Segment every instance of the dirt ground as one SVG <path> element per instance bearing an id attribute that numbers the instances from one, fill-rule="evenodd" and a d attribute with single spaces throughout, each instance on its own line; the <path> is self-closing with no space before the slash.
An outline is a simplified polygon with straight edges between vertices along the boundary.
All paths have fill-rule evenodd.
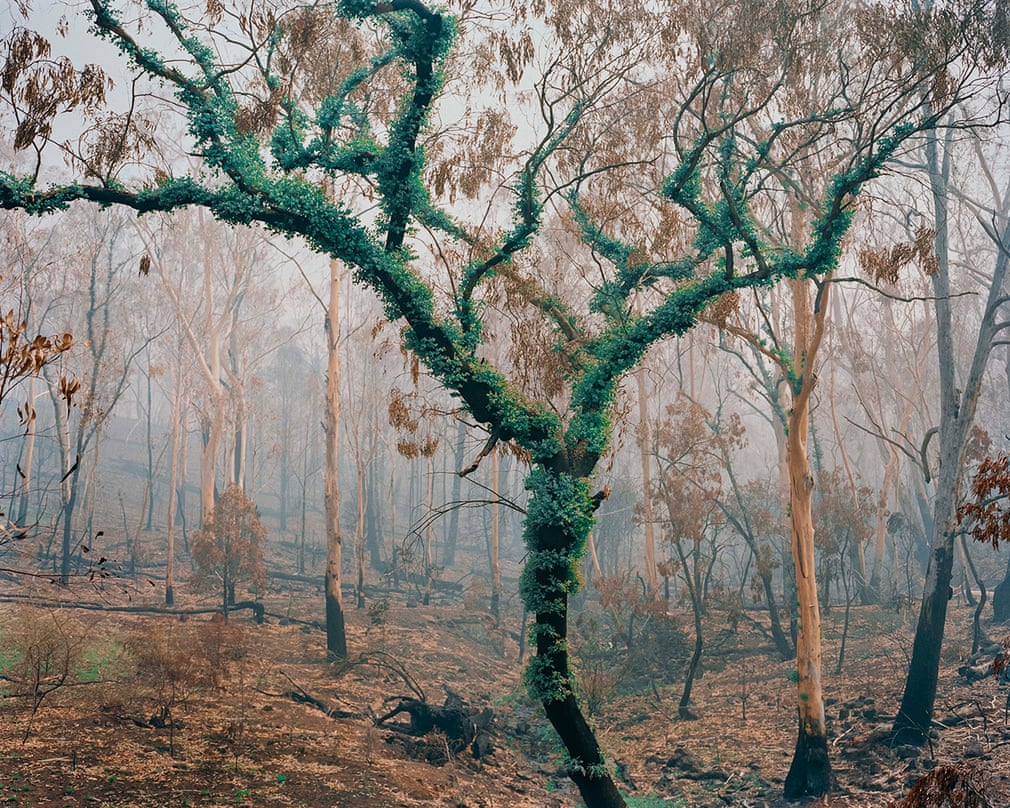
<path id="1" fill-rule="evenodd" d="M 558 808 L 580 804 L 563 772 L 561 749 L 522 686 L 516 632 L 495 628 L 474 598 L 409 609 L 398 595 L 348 613 L 349 662 L 328 662 L 318 621 L 322 595 L 315 588 L 275 589 L 265 598 L 267 621 L 256 626 L 247 611 L 233 615 L 227 626 L 207 615 L 180 618 L 69 608 L 69 601 L 131 606 L 160 605 L 156 592 L 137 586 L 82 587 L 63 594 L 67 607 L 42 611 L 65 635 L 84 638 L 75 648 L 78 669 L 74 678 L 46 695 L 33 715 L 29 699 L 13 697 L 24 682 L 0 681 L 0 804 L 15 806 L 341 806 L 451 806 L 455 808 Z M 732 630 L 713 612 L 703 675 L 694 687 L 693 722 L 676 719 L 681 684 L 672 676 L 623 677 L 627 659 L 615 651 L 609 667 L 586 664 L 582 682 L 593 704 L 595 725 L 632 806 L 739 806 L 776 808 L 796 737 L 790 663 L 778 661 L 762 636 L 745 621 Z M 813 804 L 827 808 L 888 806 L 932 767 L 954 762 L 974 770 L 994 806 L 1010 805 L 1010 735 L 1008 687 L 989 678 L 969 685 L 955 671 L 969 644 L 969 612 L 960 606 L 951 615 L 937 706 L 938 731 L 929 748 L 890 748 L 886 740 L 911 646 L 911 613 L 854 608 L 841 674 L 835 675 L 842 625 L 840 608 L 826 615 L 824 667 L 835 789 Z M 412 736 L 374 721 L 402 696 L 424 695 L 431 704 L 442 704 L 448 687 L 475 709 L 494 709 L 493 753 L 477 760 L 466 750 L 452 755 L 445 735 Z M 0 605 L 0 675 L 12 672 L 11 636 L 26 629 L 24 607 L 5 602 Z M 181 593 L 179 606 L 197 606 L 196 597 Z M 5 583 L 0 595 L 24 590 Z M 50 587 L 40 592 L 48 598 L 61 594 Z M 661 642 L 648 650 L 663 658 Z"/>

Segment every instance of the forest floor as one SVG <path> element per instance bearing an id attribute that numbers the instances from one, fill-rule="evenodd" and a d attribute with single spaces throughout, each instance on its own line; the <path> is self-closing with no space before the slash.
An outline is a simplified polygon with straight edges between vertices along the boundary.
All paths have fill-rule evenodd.
<path id="1" fill-rule="evenodd" d="M 348 609 L 349 662 L 339 664 L 326 660 L 324 632 L 314 625 L 321 609 L 321 594 L 311 588 L 274 590 L 266 597 L 267 623 L 256 626 L 247 611 L 234 614 L 227 624 L 208 615 L 174 617 L 69 608 L 35 610 L 0 602 L 0 714 L 0 806 L 185 806 L 232 805 L 327 807 L 446 806 L 465 808 L 560 808 L 578 805 L 558 744 L 522 685 L 516 633 L 495 628 L 476 592 L 459 601 L 407 608 L 401 596 L 374 602 L 369 610 Z M 698 720 L 677 719 L 687 616 L 639 618 L 630 650 L 604 638 L 612 613 L 587 603 L 576 623 L 581 686 L 593 709 L 595 725 L 632 806 L 778 806 L 797 731 L 790 663 L 781 661 L 747 619 L 732 629 L 720 613 L 710 615 L 703 674 L 695 686 L 691 708 Z M 827 808 L 888 806 L 931 768 L 951 762 L 968 769 L 996 807 L 1010 805 L 1010 734 L 1008 688 L 990 677 L 969 685 L 955 671 L 969 644 L 970 613 L 962 605 L 951 612 L 937 707 L 938 731 L 927 749 L 891 748 L 885 735 L 896 708 L 911 644 L 912 616 L 908 611 L 853 608 L 842 671 L 835 674 L 843 621 L 840 607 L 826 615 L 824 668 L 835 790 L 812 804 Z M 374 719 L 408 696 L 442 705 L 449 687 L 475 710 L 494 709 L 493 752 L 476 760 L 467 749 L 453 755 L 447 738 L 438 731 L 416 738 L 396 729 L 404 714 L 377 726 Z M 45 695 L 34 712 L 17 675 L 18 648 L 43 647 L 70 648 L 75 675 Z M 159 605 L 153 586 L 147 592 L 105 581 L 100 589 L 82 585 L 62 597 L 107 606 Z M 182 591 L 179 606 L 208 605 Z M 1 583 L 0 595 L 25 591 L 22 585 Z M 59 593 L 51 585 L 39 593 L 48 599 Z"/>

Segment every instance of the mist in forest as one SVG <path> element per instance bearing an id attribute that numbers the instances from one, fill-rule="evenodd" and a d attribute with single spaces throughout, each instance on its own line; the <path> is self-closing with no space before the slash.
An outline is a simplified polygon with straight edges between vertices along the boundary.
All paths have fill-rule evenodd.
<path id="1" fill-rule="evenodd" d="M 1010 206 L 1005 109 L 1010 26 L 1003 3 L 956 0 L 936 7 L 735 1 L 711 10 L 691 1 L 630 9 L 597 4 L 363 3 L 175 6 L 94 1 L 87 8 L 9 7 L 0 57 L 0 704 L 0 791 L 35 793 L 40 804 L 202 804 L 621 806 L 762 804 L 825 799 L 824 805 L 997 806 L 1008 800 L 1010 564 L 1007 560 Z"/>

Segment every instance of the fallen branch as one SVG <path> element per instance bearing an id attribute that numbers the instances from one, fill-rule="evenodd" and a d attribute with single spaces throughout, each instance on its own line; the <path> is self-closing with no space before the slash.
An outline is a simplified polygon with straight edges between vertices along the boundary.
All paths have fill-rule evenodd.
<path id="1" fill-rule="evenodd" d="M 23 603 L 42 608 L 76 609 L 92 611 L 163 615 L 185 617 L 206 614 L 217 614 L 223 612 L 219 606 L 190 608 L 161 607 L 150 605 L 118 605 L 96 602 L 65 600 L 28 595 L 9 594 L 0 597 L 0 603 Z M 261 616 L 267 616 L 262 603 L 255 601 L 242 601 L 228 606 L 229 613 L 249 609 L 261 623 Z M 272 614 L 268 615 L 278 619 L 286 619 L 282 616 Z"/>
<path id="2" fill-rule="evenodd" d="M 359 718 L 362 714 L 327 706 L 321 699 L 310 694 L 296 682 L 285 671 L 278 671 L 296 690 L 283 692 L 281 696 L 302 704 L 314 707 L 330 718 Z"/>

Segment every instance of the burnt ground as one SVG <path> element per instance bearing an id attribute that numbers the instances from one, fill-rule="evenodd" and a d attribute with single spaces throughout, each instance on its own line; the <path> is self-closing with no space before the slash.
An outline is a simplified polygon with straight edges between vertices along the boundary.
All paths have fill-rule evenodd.
<path id="1" fill-rule="evenodd" d="M 13 696 L 24 683 L 0 681 L 0 804 L 15 806 L 413 806 L 548 808 L 577 805 L 556 740 L 523 689 L 515 633 L 495 629 L 476 590 L 460 601 L 407 609 L 398 593 L 374 602 L 371 610 L 348 609 L 350 662 L 328 662 L 318 621 L 322 595 L 312 587 L 268 593 L 266 624 L 255 625 L 246 611 L 233 615 L 227 626 L 205 614 L 186 618 L 65 608 L 42 610 L 64 636 L 78 638 L 74 680 L 47 694 L 33 716 L 29 700 Z M 777 806 L 796 735 L 790 663 L 780 661 L 746 619 L 732 630 L 722 613 L 712 612 L 703 675 L 695 685 L 692 722 L 676 719 L 686 615 L 665 619 L 667 634 L 640 633 L 631 650 L 588 633 L 580 648 L 583 684 L 603 746 L 610 753 L 632 806 Z M 994 806 L 1010 805 L 1010 732 L 1007 687 L 990 678 L 968 685 L 955 671 L 969 644 L 969 611 L 959 606 L 951 614 L 937 709 L 938 731 L 927 749 L 890 748 L 885 733 L 894 714 L 911 645 L 911 613 L 873 608 L 853 609 L 843 671 L 835 676 L 842 621 L 840 608 L 826 615 L 824 667 L 836 789 L 814 805 L 832 808 L 891 805 L 923 773 L 950 762 L 975 770 Z M 431 704 L 443 704 L 448 686 L 473 708 L 495 710 L 494 751 L 478 760 L 467 749 L 453 755 L 448 737 L 437 731 L 416 738 L 374 722 L 402 697 L 424 695 Z M 134 587 L 104 581 L 101 591 L 81 584 L 62 597 L 102 605 L 160 605 L 154 589 L 142 581 Z M 11 638 L 26 630 L 21 606 L 0 602 L 1 667 L 12 673 Z M 178 606 L 209 605 L 183 590 Z M 26 592 L 24 584 L 3 584 L 4 592 Z M 39 592 L 49 599 L 58 591 L 43 583 Z"/>

